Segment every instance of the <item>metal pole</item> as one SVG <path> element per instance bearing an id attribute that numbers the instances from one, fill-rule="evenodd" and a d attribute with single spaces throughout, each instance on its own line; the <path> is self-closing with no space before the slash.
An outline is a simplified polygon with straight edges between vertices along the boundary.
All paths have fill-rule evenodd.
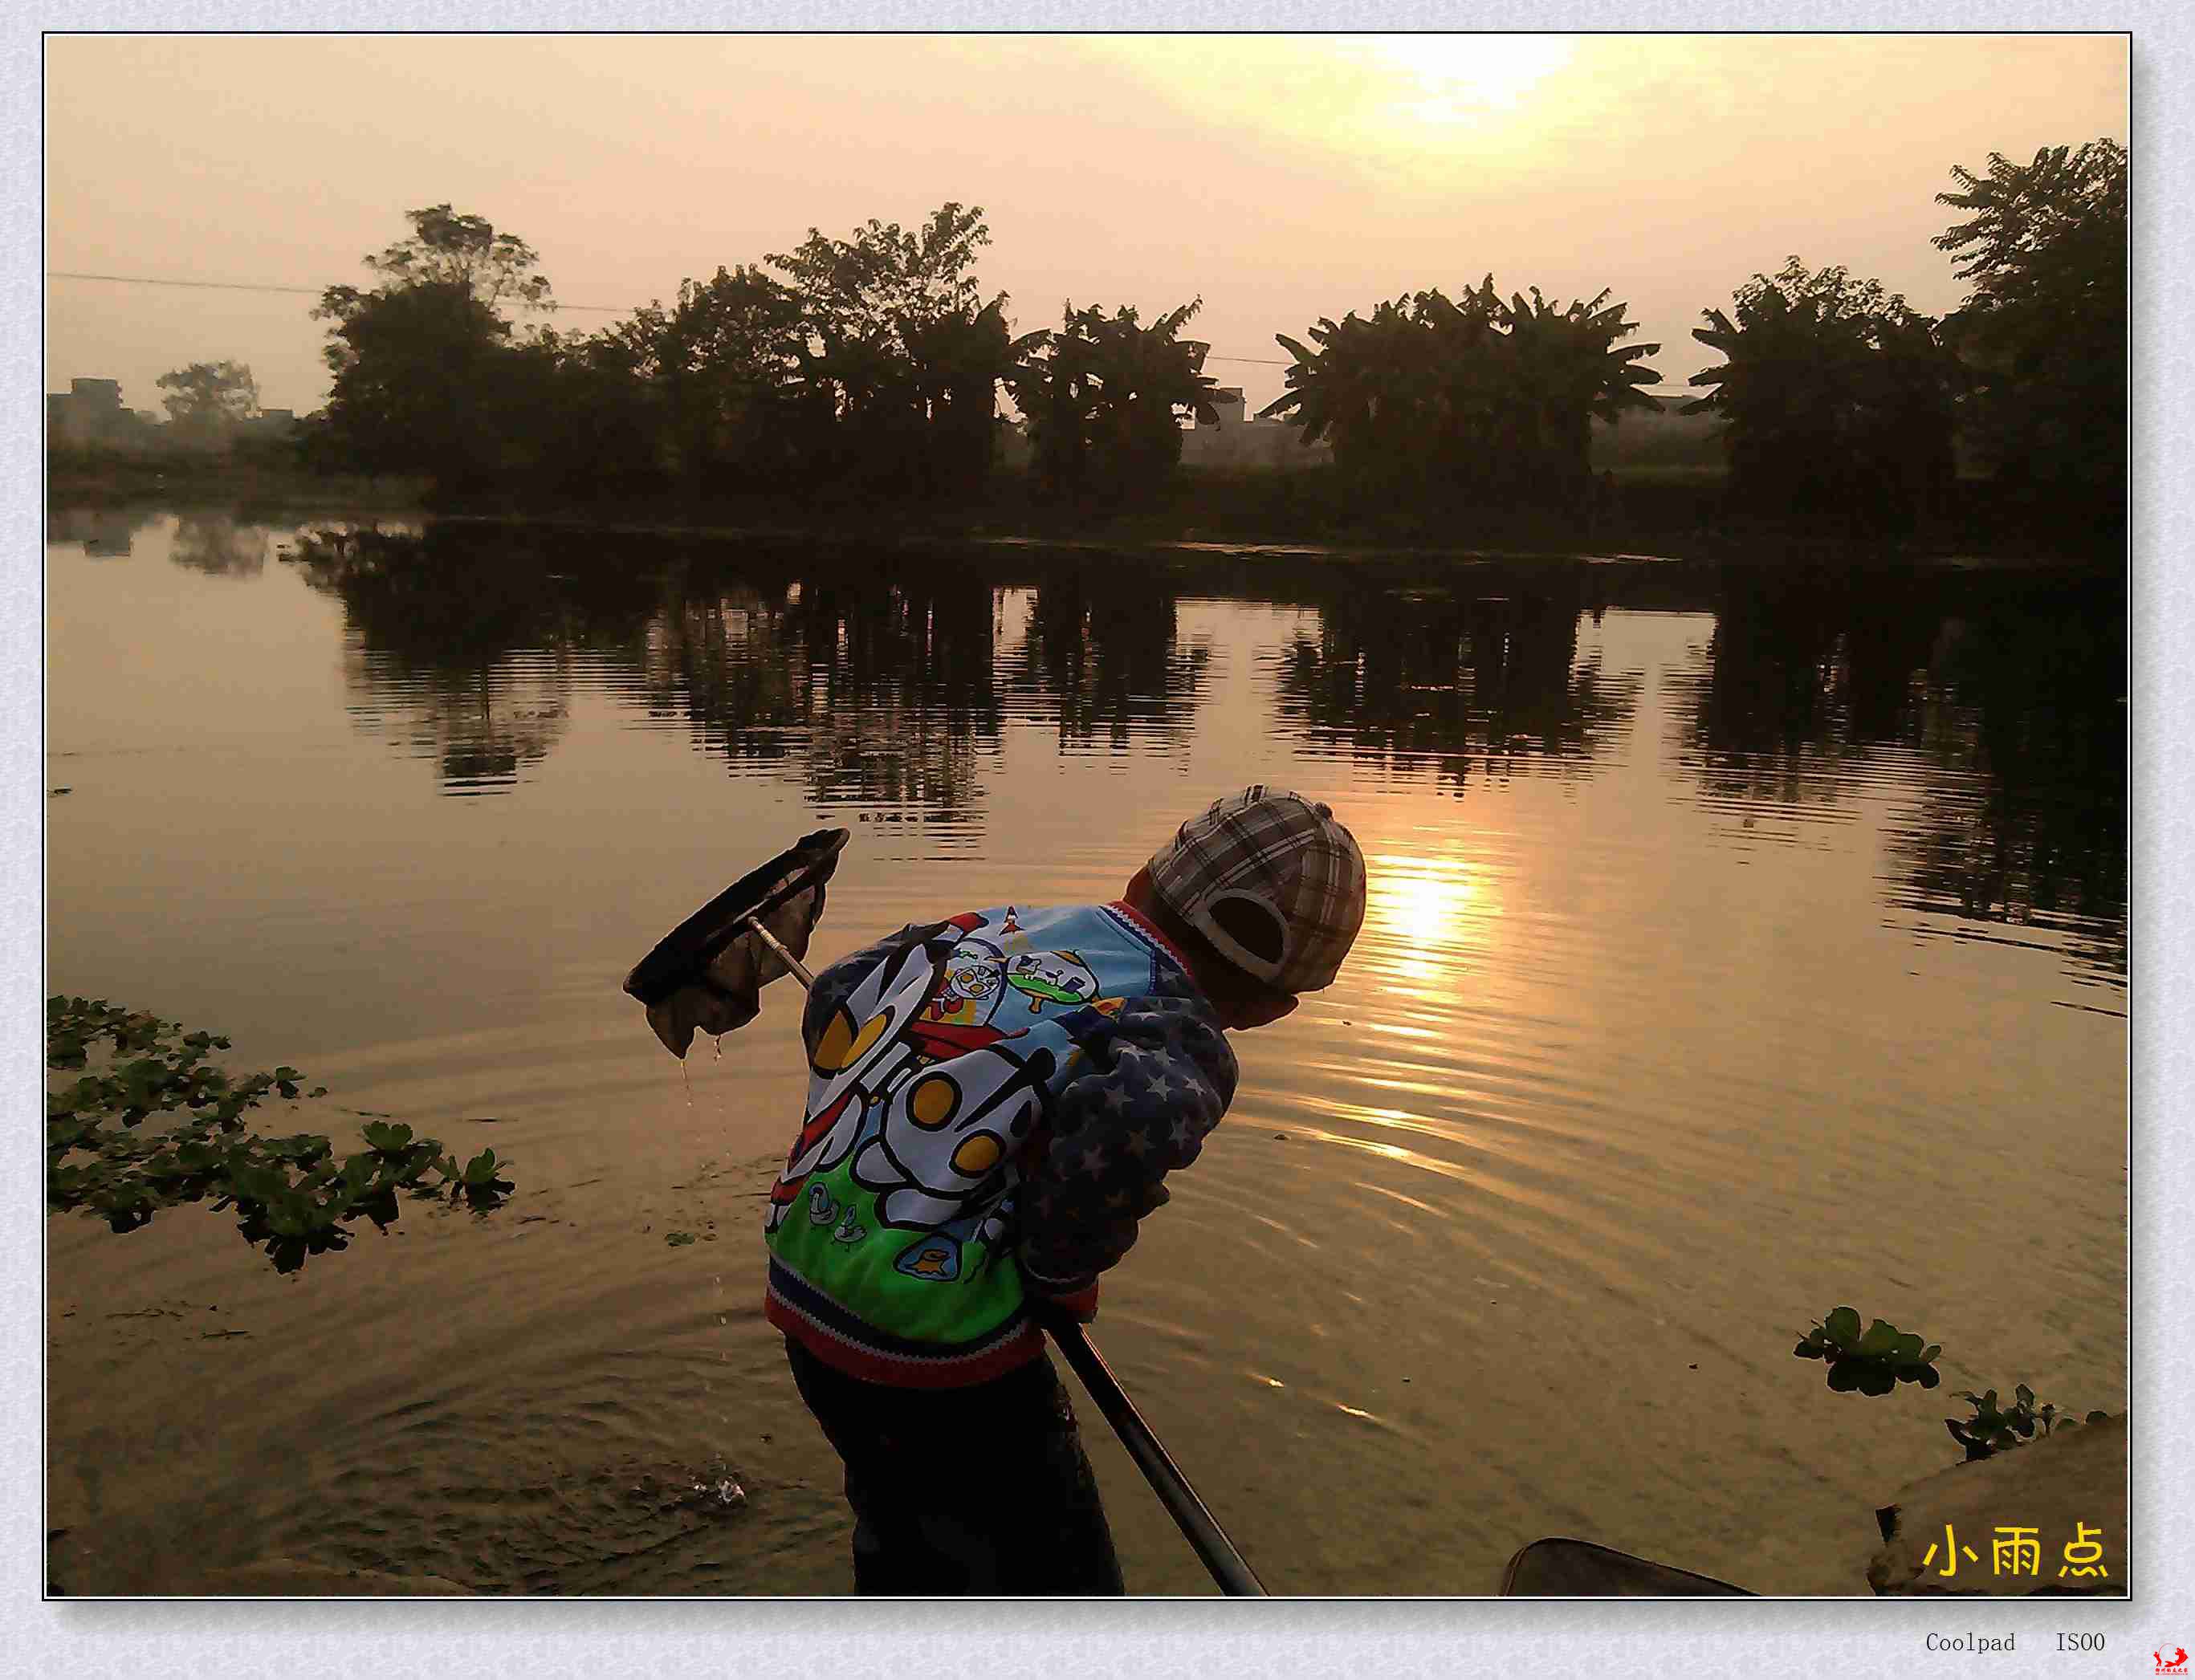
<path id="1" fill-rule="evenodd" d="M 1268 1597 L 1254 1573 L 1221 1528 L 1123 1389 L 1079 1321 L 1053 1315 L 1040 1320 L 1225 1596 Z M 805 991 L 812 987 L 814 975 L 755 916 L 741 918 L 787 966 Z"/>
<path id="2" fill-rule="evenodd" d="M 791 973 L 800 983 L 804 990 L 810 989 L 814 981 L 812 973 L 773 935 L 758 917 L 751 915 L 740 918 L 787 966 Z"/>
<path id="3" fill-rule="evenodd" d="M 1046 1321 L 1046 1328 L 1225 1596 L 1268 1597 L 1258 1577 L 1221 1528 L 1134 1406 L 1079 1322 L 1064 1318 Z"/>

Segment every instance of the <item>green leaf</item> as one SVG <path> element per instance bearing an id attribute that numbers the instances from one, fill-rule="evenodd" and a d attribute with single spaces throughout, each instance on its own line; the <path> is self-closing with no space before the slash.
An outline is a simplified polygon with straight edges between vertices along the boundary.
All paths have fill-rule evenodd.
<path id="1" fill-rule="evenodd" d="M 1847 1306 L 1841 1306 L 1834 1310 L 1824 1321 L 1824 1332 L 1829 1339 L 1841 1348 L 1851 1349 L 1856 1343 L 1861 1330 L 1860 1319 L 1856 1310 Z"/>
<path id="2" fill-rule="evenodd" d="M 1864 1366 L 1852 1360 L 1842 1359 L 1832 1362 L 1828 1372 L 1827 1384 L 1834 1392 L 1850 1392 L 1860 1388 Z"/>
<path id="3" fill-rule="evenodd" d="M 1889 1354 L 1898 1346 L 1898 1332 L 1886 1320 L 1877 1318 L 1873 1320 L 1859 1340 L 1857 1351 L 1865 1356 L 1880 1358 Z"/>
<path id="4" fill-rule="evenodd" d="M 665 1238 L 666 1245 L 671 1246 L 679 1246 L 690 1245 L 695 1242 L 695 1236 L 689 1232 L 674 1230 L 667 1233 Z"/>
<path id="5" fill-rule="evenodd" d="M 2083 1421 L 2090 1425 L 2109 1421 L 2109 1413 L 2100 1408 L 2086 1412 Z"/>

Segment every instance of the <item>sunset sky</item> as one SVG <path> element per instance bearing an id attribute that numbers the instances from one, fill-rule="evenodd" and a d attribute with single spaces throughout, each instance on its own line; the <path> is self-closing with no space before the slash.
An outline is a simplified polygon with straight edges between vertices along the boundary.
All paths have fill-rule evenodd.
<path id="1" fill-rule="evenodd" d="M 58 271 L 306 288 L 368 279 L 358 258 L 406 234 L 405 210 L 447 201 L 529 241 L 566 308 L 558 325 L 591 331 L 696 277 L 873 218 L 911 226 L 946 199 L 984 206 L 993 239 L 978 271 L 1023 331 L 1056 324 L 1063 303 L 1134 304 L 1149 314 L 1202 296 L 1193 332 L 1214 346 L 1207 371 L 1260 405 L 1282 389 L 1275 336 L 1427 286 L 1457 291 L 1491 271 L 1501 290 L 1626 299 L 1670 387 L 1712 359 L 1690 336 L 1702 312 L 1789 254 L 1875 278 L 1932 314 L 1956 307 L 1963 289 L 1930 240 L 1955 215 L 1933 201 L 1954 165 L 2128 133 L 2129 46 L 2124 36 L 1275 36 L 51 37 L 46 41 L 46 388 L 85 376 L 119 378 L 129 406 L 157 410 L 158 374 L 196 360 L 250 363 L 268 406 L 311 410 L 327 390 L 310 296 L 50 279 Z"/>

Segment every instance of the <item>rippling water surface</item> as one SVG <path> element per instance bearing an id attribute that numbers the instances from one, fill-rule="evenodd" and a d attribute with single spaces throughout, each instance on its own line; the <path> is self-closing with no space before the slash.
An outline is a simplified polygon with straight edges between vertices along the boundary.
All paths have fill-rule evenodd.
<path id="1" fill-rule="evenodd" d="M 357 1570 L 496 1591 L 839 1591 L 850 1582 L 835 1461 L 796 1400 L 760 1309 L 759 1198 L 794 1124 L 802 1078 L 792 997 L 683 1067 L 662 1054 L 619 981 L 659 935 L 746 866 L 821 823 L 852 828 L 817 953 L 971 906 L 1109 897 L 1183 814 L 1256 780 L 1328 798 L 1361 839 L 1373 884 L 1366 929 L 1339 984 L 1237 1045 L 1246 1074 L 1233 1112 L 1109 1285 L 1101 1345 L 1209 1505 L 1277 1591 L 1485 1592 L 1526 1540 L 1574 1533 L 1773 1591 L 1858 1591 L 1881 1497 L 1951 1458 L 1943 1394 L 2021 1381 L 2077 1410 L 2123 1406 L 2126 982 L 2123 595 L 2111 584 L 1952 572 L 1789 586 L 1653 566 L 1382 567 L 1132 561 L 987 549 L 926 556 L 421 526 L 265 527 L 207 515 L 58 515 L 48 551 L 48 990 L 101 996 L 231 1035 L 243 1066 L 293 1062 L 331 1090 L 297 1119 L 348 1142 L 369 1111 L 513 1161 L 517 1196 L 487 1218 L 418 1209 L 283 1278 L 216 1212 L 185 1207 L 124 1238 L 76 1218 L 49 1222 L 48 1484 L 52 1579 L 66 1591 L 229 1590 Z M 1942 1341 L 1944 1389 L 1874 1401 L 1828 1393 L 1792 1336 L 1843 1301 Z M 1085 1422 L 1134 1590 L 1210 1589 L 1092 1411 Z"/>

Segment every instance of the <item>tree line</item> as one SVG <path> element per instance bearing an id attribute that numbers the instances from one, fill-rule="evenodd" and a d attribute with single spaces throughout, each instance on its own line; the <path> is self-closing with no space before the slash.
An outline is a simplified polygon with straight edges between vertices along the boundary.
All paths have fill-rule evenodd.
<path id="1" fill-rule="evenodd" d="M 1057 328 L 1017 335 L 1002 293 L 984 296 L 974 268 L 989 234 L 981 208 L 947 203 L 912 231 L 876 221 L 681 285 L 677 295 L 593 334 L 516 322 L 555 303 L 537 255 L 523 240 L 446 204 L 408 213 L 411 236 L 364 260 L 376 284 L 327 287 L 314 314 L 328 323 L 331 397 L 306 445 L 315 462 L 347 470 L 430 474 L 446 491 L 542 486 L 561 495 L 853 492 L 873 497 L 948 499 L 978 492 L 1000 465 L 1002 392 L 1019 412 L 1034 480 L 1046 492 L 1113 505 L 1149 493 L 1179 463 L 1183 420 L 1213 418 L 1206 344 L 1184 335 L 1198 299 L 1144 321 L 1132 308 L 1067 307 Z M 2104 139 L 1965 170 L 1938 199 L 1963 216 L 1934 239 L 1972 289 L 1956 312 L 1932 319 L 1872 280 L 1790 259 L 1777 274 L 1754 274 L 1693 334 L 1723 359 L 1691 380 L 1704 394 L 1686 408 L 1720 417 L 1733 505 L 1806 526 L 1872 508 L 1881 528 L 1909 528 L 1941 513 L 1963 453 L 1971 469 L 2041 505 L 2103 513 L 2122 503 L 2125 468 L 2127 152 Z M 1533 288 L 1502 295 L 1490 276 L 1455 296 L 1423 290 L 1277 339 L 1291 356 L 1283 396 L 1264 410 L 1331 444 L 1336 476 L 1366 504 L 1573 509 L 1592 497 L 1591 427 L 1648 406 L 1659 345 L 1628 342 L 1638 329 L 1609 293 L 1559 306 Z"/>
<path id="2" fill-rule="evenodd" d="M 814 230 L 795 250 L 683 283 L 677 296 L 594 334 L 517 330 L 505 311 L 554 308 L 531 246 L 446 204 L 409 213 L 413 236 L 366 259 L 379 285 L 329 287 L 315 314 L 330 322 L 331 396 L 314 447 L 330 464 L 385 472 L 426 471 L 454 489 L 517 481 L 622 493 L 672 486 L 719 492 L 847 485 L 887 495 L 938 498 L 978 489 L 996 464 L 1001 388 L 1020 406 L 1040 475 L 1059 490 L 1123 496 L 1179 460 L 1178 413 L 1211 415 L 1203 343 L 1181 337 L 1195 300 L 1145 324 L 1133 308 L 1067 308 L 1058 329 L 1014 336 L 1003 294 L 982 297 L 972 267 L 989 236 L 980 209 L 947 203 L 912 231 L 873 220 L 842 240 Z"/>

